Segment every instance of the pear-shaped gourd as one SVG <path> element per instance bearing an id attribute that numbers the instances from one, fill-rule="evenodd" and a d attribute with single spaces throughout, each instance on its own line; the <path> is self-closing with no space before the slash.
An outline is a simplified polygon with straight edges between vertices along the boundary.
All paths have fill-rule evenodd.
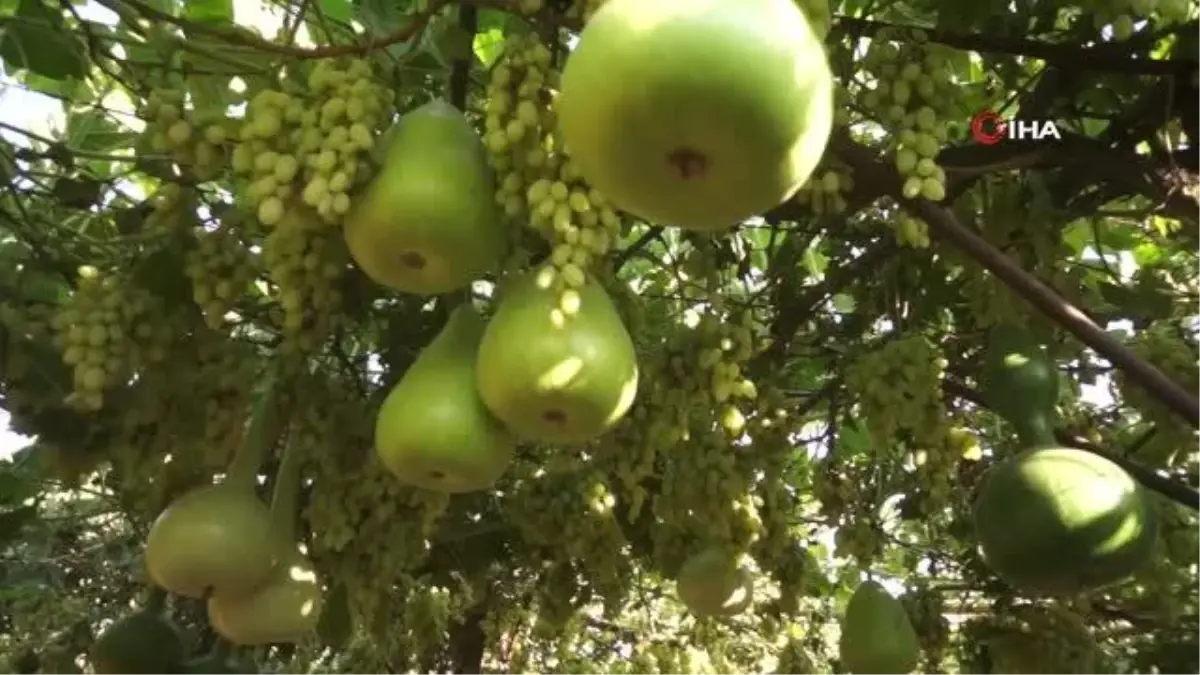
<path id="1" fill-rule="evenodd" d="M 234 593 L 249 592 L 264 582 L 278 561 L 278 549 L 275 543 L 269 509 L 255 494 L 257 474 L 264 451 L 273 444 L 278 431 L 278 406 L 273 386 L 255 408 L 244 444 L 238 451 L 222 483 L 196 488 L 172 502 L 152 524 L 145 545 L 145 562 L 149 576 L 156 584 L 175 594 L 193 598 L 204 598 L 209 592 Z"/>
<path id="2" fill-rule="evenodd" d="M 280 561 L 269 578 L 259 587 L 248 593 L 214 593 L 207 601 L 207 613 L 210 624 L 217 633 L 236 645 L 256 645 L 295 642 L 310 634 L 316 627 L 322 610 L 323 590 L 311 561 L 297 549 L 295 532 L 300 482 L 300 456 L 296 445 L 288 444 L 277 472 L 271 512 L 276 527 L 273 539 L 280 549 Z"/>
<path id="3" fill-rule="evenodd" d="M 218 588 L 233 592 L 246 592 L 262 582 L 276 563 L 276 552 L 271 544 L 271 526 L 267 508 L 257 496 L 240 484 L 227 482 L 216 485 L 200 487 L 185 494 L 170 504 L 155 521 L 147 539 L 145 555 L 148 573 L 154 582 L 176 594 L 201 599 L 209 590 Z"/>
<path id="4" fill-rule="evenodd" d="M 495 202 L 494 178 L 481 140 L 460 111 L 437 99 L 406 114 L 391 131 L 381 171 L 344 221 L 344 235 L 351 255 L 363 272 L 377 283 L 404 292 L 426 295 L 444 293 L 466 286 L 478 276 L 498 266 L 507 249 L 508 237 Z"/>
<path id="5" fill-rule="evenodd" d="M 505 290 L 480 344 L 477 369 L 479 390 L 486 405 L 506 426 L 525 439 L 555 443 L 580 443 L 594 439 L 615 425 L 628 411 L 637 394 L 638 368 L 634 345 L 606 291 L 594 281 L 567 295 L 578 293 L 564 303 L 564 292 L 553 289 L 549 275 L 538 273 L 521 277 Z"/>
<path id="6" fill-rule="evenodd" d="M 979 390 L 990 408 L 1013 425 L 1023 445 L 1027 447 L 1055 445 L 1054 429 L 1059 392 L 1059 376 L 1057 365 L 1044 346 L 1024 327 L 1002 323 L 990 331 L 979 378 Z"/>
<path id="7" fill-rule="evenodd" d="M 209 599 L 207 610 L 209 621 L 215 631 L 237 645 L 256 645 L 297 642 L 313 631 L 319 619 L 322 607 L 323 591 L 315 569 L 310 560 L 296 549 L 294 542 L 289 550 L 285 549 L 280 563 L 271 577 L 255 591 L 240 595 L 214 595 Z"/>
<path id="8" fill-rule="evenodd" d="M 753 577 L 749 571 L 739 564 L 737 557 L 719 548 L 710 548 L 694 555 L 684 562 L 676 578 L 676 592 L 681 602 L 693 613 L 699 616 L 731 616 L 741 613 L 751 604 L 753 597 Z"/>
<path id="9" fill-rule="evenodd" d="M 459 493 L 487 489 L 501 476 L 511 461 L 516 441 L 484 404 L 476 387 L 477 354 L 486 323 L 469 303 L 456 307 L 440 333 L 420 354 L 386 398 L 378 413 L 375 431 L 376 451 L 383 464 L 402 482 L 419 488 L 450 493 Z"/>
<path id="10" fill-rule="evenodd" d="M 151 589 L 150 600 L 145 607 L 123 617 L 112 624 L 99 636 L 88 652 L 94 673 L 101 674 L 113 674 L 166 673 L 175 672 L 184 660 L 184 645 L 179 631 L 164 614 L 166 594 L 162 589 Z"/>
<path id="11" fill-rule="evenodd" d="M 842 620 L 839 654 L 844 670 L 857 674 L 890 673 L 894 674 L 909 673 L 915 669 L 919 658 L 919 641 L 904 606 L 876 582 L 868 580 L 861 583 L 849 601 Z"/>
<path id="12" fill-rule="evenodd" d="M 616 206 L 648 221 L 711 232 L 731 226 L 786 201 L 808 180 L 822 156 L 832 128 L 834 83 L 823 45 L 794 0 L 608 0 L 587 23 L 565 66 L 557 105 L 564 144 L 585 179 Z"/>

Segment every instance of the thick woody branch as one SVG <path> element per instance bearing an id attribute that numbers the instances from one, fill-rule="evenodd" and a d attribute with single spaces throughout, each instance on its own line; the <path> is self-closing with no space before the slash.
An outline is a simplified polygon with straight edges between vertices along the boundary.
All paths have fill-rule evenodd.
<path id="1" fill-rule="evenodd" d="M 836 18 L 834 25 L 838 31 L 860 35 L 871 34 L 882 29 L 921 30 L 929 41 L 951 47 L 975 52 L 1037 58 L 1057 66 L 1083 70 L 1140 75 L 1189 75 L 1199 67 L 1196 60 L 1167 60 L 1139 57 L 1129 45 L 1115 42 L 1088 47 L 1077 44 L 1049 42 L 1024 38 L 968 33 L 891 24 L 859 18 L 842 16 Z"/>
<path id="2" fill-rule="evenodd" d="M 1081 310 L 1060 296 L 1051 288 L 1026 271 L 980 236 L 965 226 L 948 210 L 925 199 L 908 200 L 901 197 L 901 181 L 894 169 L 877 160 L 870 151 L 847 137 L 841 136 L 831 140 L 839 157 L 854 169 L 860 179 L 886 187 L 887 191 L 910 212 L 926 221 L 935 234 L 961 250 L 998 278 L 1029 303 L 1126 374 L 1136 383 L 1195 428 L 1200 428 L 1200 403 L 1195 396 L 1106 332 Z"/>
<path id="3" fill-rule="evenodd" d="M 404 25 L 387 34 L 370 36 L 359 43 L 331 45 L 307 48 L 250 37 L 242 33 L 190 21 L 160 10 L 141 0 L 96 0 L 99 4 L 119 13 L 129 9 L 146 18 L 175 25 L 197 33 L 202 33 L 222 40 L 234 46 L 240 46 L 256 51 L 277 54 L 303 60 L 366 54 L 413 38 L 422 31 L 430 19 L 445 7 L 451 4 L 451 0 L 431 0 L 426 10 L 412 13 Z M 507 9 L 506 0 L 458 0 L 464 4 L 491 6 Z"/>

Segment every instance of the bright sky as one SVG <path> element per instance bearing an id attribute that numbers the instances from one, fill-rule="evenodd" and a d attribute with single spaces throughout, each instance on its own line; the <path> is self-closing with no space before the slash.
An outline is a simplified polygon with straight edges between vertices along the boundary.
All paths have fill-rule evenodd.
<path id="1" fill-rule="evenodd" d="M 0 122 L 45 135 L 62 128 L 64 117 L 60 102 L 52 98 L 26 90 L 6 76 L 0 75 Z M 280 19 L 264 7 L 260 0 L 235 0 L 233 4 L 238 23 L 257 27 L 267 36 L 274 34 L 280 26 Z M 0 458 L 6 458 L 29 443 L 30 439 L 8 431 L 9 414 L 0 409 Z M 85 18 L 104 23 L 115 23 L 116 16 L 109 10 L 91 1 L 75 9 Z M 1102 378 L 1095 386 L 1084 386 L 1084 400 L 1103 405 L 1111 404 L 1112 399 L 1108 392 L 1107 378 Z M 1131 257 L 1124 256 L 1117 262 L 1124 274 L 1131 274 L 1133 265 Z M 18 134 L 0 130 L 0 134 L 13 143 L 22 144 L 26 140 Z M 109 108 L 129 110 L 127 101 L 105 101 Z M 302 29 L 297 42 L 305 43 L 307 37 Z"/>

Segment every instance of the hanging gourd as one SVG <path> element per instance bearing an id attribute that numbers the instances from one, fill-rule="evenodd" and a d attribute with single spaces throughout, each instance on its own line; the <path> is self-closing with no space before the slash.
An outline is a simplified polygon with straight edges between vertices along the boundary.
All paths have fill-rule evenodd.
<path id="1" fill-rule="evenodd" d="M 298 444 L 293 442 L 285 445 L 277 472 L 270 513 L 274 531 L 273 540 L 278 547 L 280 563 L 261 586 L 247 593 L 215 593 L 208 599 L 207 610 L 210 623 L 218 633 L 238 645 L 254 645 L 296 642 L 314 630 L 320 618 L 323 601 L 323 590 L 313 565 L 297 544 L 296 528 L 301 477 L 301 458 Z"/>
<path id="2" fill-rule="evenodd" d="M 199 487 L 176 499 L 158 517 L 151 527 L 145 546 L 145 561 L 150 578 L 158 585 L 175 594 L 193 598 L 203 598 L 213 592 L 232 594 L 248 592 L 260 586 L 271 573 L 278 561 L 278 548 L 273 542 L 273 525 L 268 509 L 256 494 L 257 478 L 264 454 L 275 445 L 280 425 L 280 407 L 273 377 L 253 411 L 244 443 L 237 452 L 223 480 L 218 484 Z"/>

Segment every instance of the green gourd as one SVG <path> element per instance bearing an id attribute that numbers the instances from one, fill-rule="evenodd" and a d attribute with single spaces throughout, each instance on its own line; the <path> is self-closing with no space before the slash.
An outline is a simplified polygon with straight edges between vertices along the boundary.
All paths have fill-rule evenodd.
<path id="1" fill-rule="evenodd" d="M 1010 324 L 994 327 L 989 336 L 979 381 L 981 395 L 990 408 L 1013 425 L 1024 447 L 1054 445 L 1054 429 L 1059 389 L 1059 377 L 1056 364 L 1047 351 L 1026 329 Z"/>
<path id="2" fill-rule="evenodd" d="M 108 627 L 97 639 L 88 652 L 94 673 L 162 673 L 173 672 L 184 661 L 184 648 L 182 638 L 177 628 L 165 615 L 167 592 L 159 588 L 151 588 L 146 606 L 123 617 Z"/>
<path id="3" fill-rule="evenodd" d="M 1040 447 L 1019 453 L 992 467 L 986 475 L 972 510 L 975 530 L 984 561 L 1005 583 L 1026 593 L 1048 595 L 1070 595 L 1106 586 L 1128 577 L 1145 564 L 1154 552 L 1158 528 L 1156 513 L 1142 486 L 1119 465 L 1099 455 L 1075 448 Z"/>
<path id="4" fill-rule="evenodd" d="M 839 642 L 839 654 L 843 669 L 851 673 L 910 673 L 916 668 L 920 653 L 919 639 L 904 606 L 875 581 L 868 580 L 861 583 L 850 598 L 841 622 L 841 634 Z"/>
<path id="5" fill-rule="evenodd" d="M 398 291 L 423 295 L 446 293 L 465 287 L 482 274 L 498 267 L 507 251 L 510 236 L 495 200 L 495 180 L 482 142 L 463 113 L 446 102 L 435 100 L 405 114 L 388 135 L 385 155 L 379 172 L 345 220 L 343 231 L 348 250 L 360 269 L 375 282 Z"/>

